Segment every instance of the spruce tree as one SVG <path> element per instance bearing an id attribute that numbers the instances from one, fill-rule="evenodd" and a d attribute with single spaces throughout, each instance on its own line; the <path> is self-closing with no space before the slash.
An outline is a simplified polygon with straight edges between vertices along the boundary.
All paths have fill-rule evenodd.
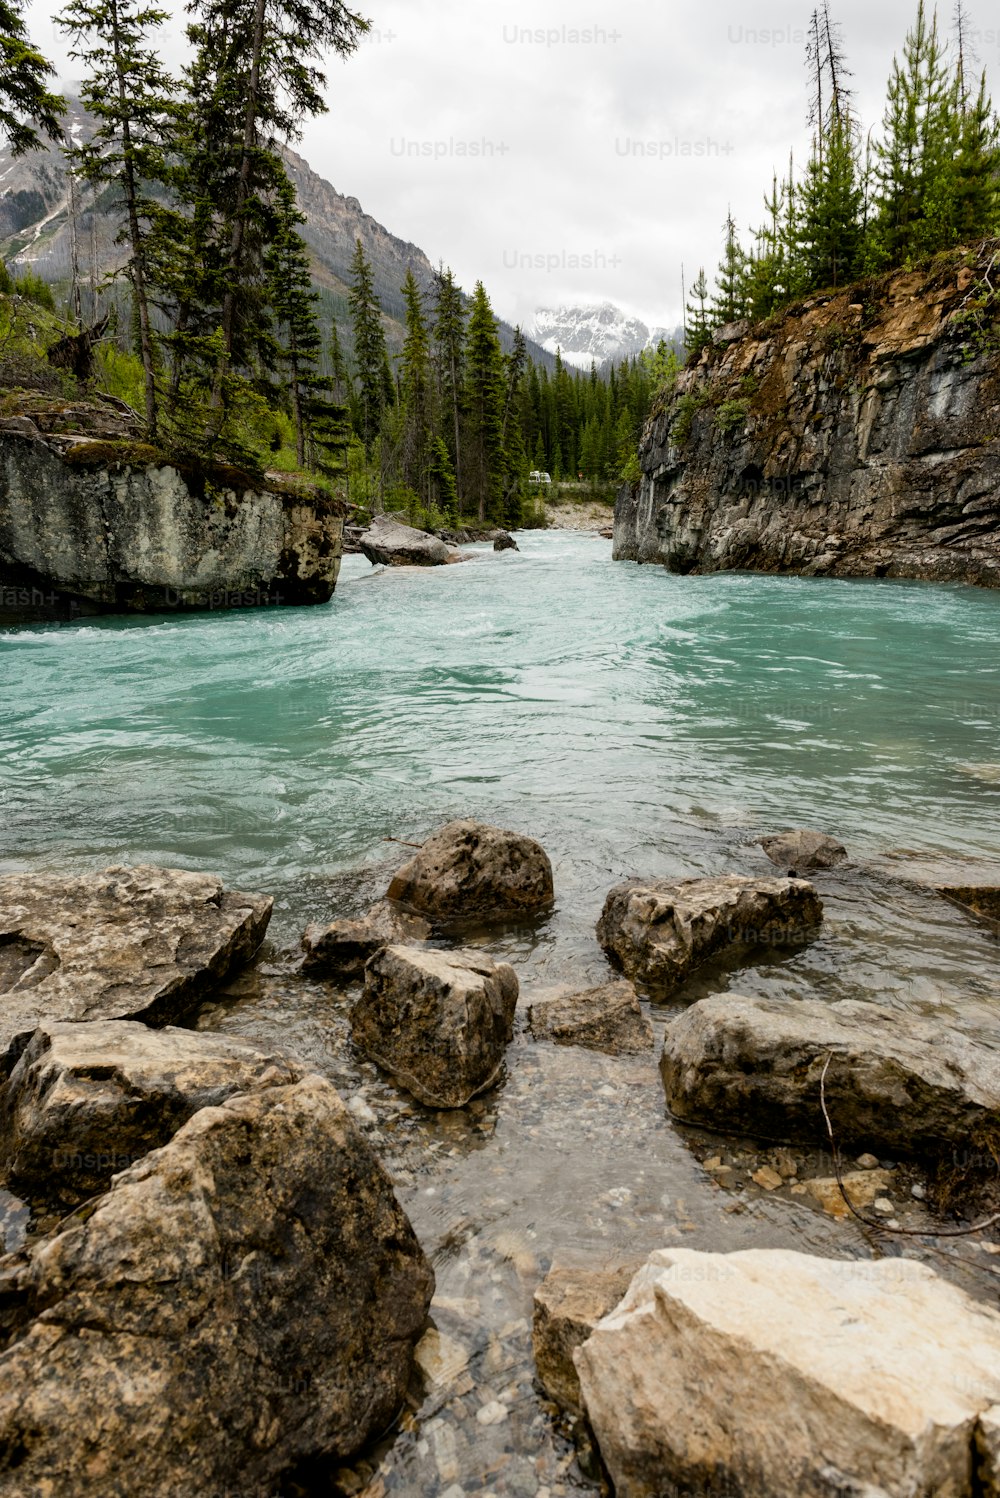
<path id="1" fill-rule="evenodd" d="M 689 355 L 693 358 L 712 342 L 712 329 L 709 308 L 709 291 L 704 267 L 700 267 L 698 275 L 691 289 L 692 301 L 688 303 L 686 308 L 687 344 Z"/>
<path id="2" fill-rule="evenodd" d="M 462 294 L 450 269 L 439 268 L 435 275 L 434 359 L 437 375 L 438 399 L 443 425 L 442 431 L 450 453 L 459 500 L 463 497 L 463 471 L 461 431 L 466 328 L 466 315 Z"/>
<path id="3" fill-rule="evenodd" d="M 528 361 L 526 341 L 520 326 L 515 328 L 512 350 L 504 359 L 505 383 L 503 416 L 501 428 L 501 447 L 504 457 L 502 512 L 503 523 L 509 529 L 516 529 L 522 522 L 526 474 L 528 470 L 527 451 L 522 427 L 518 419 L 519 399 Z"/>
<path id="4" fill-rule="evenodd" d="M 127 276 L 131 286 L 139 355 L 143 364 L 147 427 L 154 442 L 158 434 L 157 354 L 150 310 L 150 266 L 147 245 L 151 220 L 158 213 L 150 194 L 170 179 L 169 154 L 176 143 L 178 111 L 172 100 L 178 86 L 161 65 L 154 36 L 170 14 L 138 0 L 71 0 L 57 21 L 71 39 L 71 56 L 86 65 L 80 96 L 96 126 L 90 141 L 68 152 L 73 169 L 98 189 L 109 185 L 120 196 L 124 225 L 118 241 L 128 245 Z"/>
<path id="5" fill-rule="evenodd" d="M 736 227 L 730 209 L 724 228 L 724 250 L 716 280 L 716 292 L 711 304 L 710 318 L 713 324 L 720 325 L 736 322 L 745 316 L 748 310 L 747 301 L 747 258 L 740 244 Z"/>
<path id="6" fill-rule="evenodd" d="M 471 302 L 466 353 L 465 396 L 466 423 L 464 480 L 466 496 L 475 504 L 480 522 L 498 522 L 502 517 L 503 482 L 505 461 L 503 449 L 504 367 L 496 320 L 483 284 L 478 281 Z"/>
<path id="7" fill-rule="evenodd" d="M 816 151 L 810 160 L 801 192 L 802 209 L 799 230 L 802 261 L 807 290 L 837 287 L 854 278 L 860 268 L 863 205 L 853 127 L 850 116 L 845 112 L 832 119 L 827 131 L 825 155 L 821 162 Z"/>
<path id="8" fill-rule="evenodd" d="M 0 0 L 0 132 L 8 138 L 13 156 L 19 156 L 41 145 L 43 135 L 54 141 L 61 138 L 63 129 L 60 117 L 65 112 L 65 100 L 49 90 L 45 81 L 55 73 L 52 65 L 30 42 L 18 0 Z"/>
<path id="9" fill-rule="evenodd" d="M 406 309 L 406 330 L 400 363 L 400 394 L 404 410 L 403 473 L 405 483 L 424 499 L 428 500 L 430 456 L 433 439 L 433 422 L 429 335 L 420 289 L 412 271 L 409 267 L 402 290 Z"/>
<path id="10" fill-rule="evenodd" d="M 380 307 L 375 294 L 372 269 L 365 256 L 362 241 L 358 237 L 351 266 L 352 284 L 349 297 L 353 328 L 356 387 L 356 429 L 370 457 L 387 401 L 384 375 L 388 359 Z"/>

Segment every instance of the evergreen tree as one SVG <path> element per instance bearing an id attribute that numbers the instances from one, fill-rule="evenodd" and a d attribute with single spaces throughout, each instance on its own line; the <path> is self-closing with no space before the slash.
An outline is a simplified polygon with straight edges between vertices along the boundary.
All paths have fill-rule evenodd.
<path id="1" fill-rule="evenodd" d="M 68 152 L 74 169 L 97 189 L 109 185 L 120 194 L 125 223 L 118 240 L 128 245 L 127 275 L 131 286 L 138 346 L 144 373 L 146 420 L 151 439 L 158 436 L 157 355 L 150 311 L 148 238 L 150 221 L 157 213 L 149 194 L 169 180 L 168 154 L 176 142 L 177 107 L 171 102 L 177 86 L 162 67 L 153 36 L 170 14 L 138 0 L 71 0 L 57 21 L 72 40 L 71 56 L 87 68 L 80 95 L 96 126 L 91 141 Z"/>
<path id="2" fill-rule="evenodd" d="M 730 209 L 724 228 L 725 237 L 723 258 L 717 275 L 715 296 L 712 301 L 710 317 L 712 324 L 719 325 L 736 322 L 745 316 L 748 310 L 747 283 L 747 258 L 740 244 L 735 223 Z"/>
<path id="3" fill-rule="evenodd" d="M 860 270 L 863 204 L 853 127 L 850 116 L 845 112 L 833 117 L 828 128 L 826 149 L 823 159 L 815 151 L 809 162 L 801 195 L 802 211 L 799 231 L 803 274 L 807 291 L 838 286 L 852 279 Z"/>
<path id="4" fill-rule="evenodd" d="M 430 359 L 430 342 L 420 289 L 409 267 L 402 290 L 406 307 L 406 331 L 400 364 L 400 393 L 404 409 L 403 474 L 405 483 L 425 500 L 429 497 L 431 448 L 434 440 Z"/>
<path id="5" fill-rule="evenodd" d="M 365 256 L 362 242 L 358 237 L 351 266 L 352 284 L 349 299 L 353 325 L 355 374 L 357 382 L 355 427 L 370 456 L 379 430 L 383 411 L 388 403 L 385 380 L 388 358 L 380 308 L 374 290 L 374 279 L 371 267 Z"/>
<path id="6" fill-rule="evenodd" d="M 466 353 L 465 395 L 466 425 L 463 499 L 467 497 L 475 505 L 480 522 L 498 522 L 502 517 L 503 483 L 505 461 L 503 450 L 504 368 L 495 316 L 481 280 L 476 285 L 471 302 Z"/>
<path id="7" fill-rule="evenodd" d="M 65 110 L 65 101 L 46 87 L 46 80 L 55 73 L 53 67 L 28 39 L 21 8 L 16 0 L 0 0 L 0 131 L 8 138 L 13 156 L 18 156 L 41 145 L 41 135 L 57 141 L 62 135 L 61 116 Z"/>
<path id="8" fill-rule="evenodd" d="M 342 405 L 348 405 L 351 392 L 350 378 L 340 339 L 337 323 L 333 321 L 331 328 L 331 335 L 329 353 L 333 398 Z"/>
<path id="9" fill-rule="evenodd" d="M 957 124 L 957 145 L 953 164 L 952 197 L 953 236 L 957 243 L 970 244 L 1000 232 L 1000 129 L 987 89 L 986 73 L 984 69 L 976 95 L 966 93 Z"/>
<path id="10" fill-rule="evenodd" d="M 709 309 L 709 292 L 704 268 L 700 266 L 698 275 L 691 289 L 692 300 L 686 306 L 687 346 L 690 356 L 694 359 L 712 340 L 712 330 Z"/>
<path id="11" fill-rule="evenodd" d="M 501 447 L 504 457 L 502 513 L 503 522 L 509 530 L 517 528 L 522 520 L 528 462 L 523 430 L 517 418 L 519 397 L 527 365 L 527 346 L 520 326 L 515 329 L 512 351 L 504 358 L 505 378 L 504 408 L 501 429 Z"/>
<path id="12" fill-rule="evenodd" d="M 459 508 L 455 477 L 446 443 L 438 436 L 433 439 L 431 446 L 429 475 L 432 501 L 440 511 L 444 513 L 452 524 L 457 523 Z"/>
<path id="13" fill-rule="evenodd" d="M 461 426 L 466 328 L 463 298 L 450 269 L 439 268 L 435 275 L 434 353 L 438 388 L 438 400 L 443 422 L 443 434 L 449 450 L 459 497 L 463 496 L 463 472 Z"/>

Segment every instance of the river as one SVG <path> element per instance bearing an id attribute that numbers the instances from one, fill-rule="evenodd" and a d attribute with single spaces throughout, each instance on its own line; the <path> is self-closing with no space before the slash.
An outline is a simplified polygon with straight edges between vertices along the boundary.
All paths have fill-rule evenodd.
<path id="1" fill-rule="evenodd" d="M 995 1023 L 1000 990 L 995 939 L 919 884 L 1000 877 L 1000 594 L 959 587 L 729 575 L 683 578 L 610 560 L 610 544 L 590 534 L 523 532 L 517 554 L 472 547 L 466 564 L 425 571 L 373 571 L 361 557 L 348 557 L 329 606 L 41 626 L 0 634 L 0 870 L 152 862 L 221 873 L 231 886 L 274 894 L 275 915 L 261 965 L 203 1008 L 195 1023 L 295 1047 L 340 1085 L 389 1169 L 437 1273 L 446 1370 L 380 1455 L 350 1473 L 303 1478 L 308 1492 L 558 1495 L 582 1480 L 573 1452 L 531 1381 L 530 1295 L 549 1264 L 608 1265 L 674 1241 L 705 1248 L 789 1245 L 843 1254 L 875 1252 L 867 1236 L 786 1190 L 769 1195 L 752 1186 L 753 1150 L 676 1127 L 666 1116 L 655 1063 L 533 1044 L 520 1022 L 503 1085 L 457 1115 L 422 1111 L 349 1051 L 346 995 L 295 974 L 293 954 L 306 922 L 355 912 L 380 894 L 406 850 L 388 839 L 415 841 L 454 816 L 474 816 L 532 834 L 555 864 L 556 910 L 537 926 L 482 935 L 483 945 L 518 968 L 524 1000 L 560 985 L 588 986 L 608 975 L 592 929 L 607 890 L 625 876 L 772 872 L 753 838 L 800 824 L 835 833 L 849 846 L 853 864 L 817 880 L 828 914 L 821 938 L 804 951 L 702 976 L 684 999 L 727 987 L 752 994 L 872 998 L 892 1006 Z M 731 1146 L 736 1179 L 722 1191 L 699 1161 Z"/>

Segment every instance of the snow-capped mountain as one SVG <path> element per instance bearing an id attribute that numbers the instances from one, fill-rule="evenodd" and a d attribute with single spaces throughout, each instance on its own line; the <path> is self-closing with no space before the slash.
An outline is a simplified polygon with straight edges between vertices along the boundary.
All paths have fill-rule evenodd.
<path id="1" fill-rule="evenodd" d="M 588 306 L 567 306 L 537 309 L 531 331 L 533 339 L 551 353 L 560 350 L 563 360 L 576 368 L 589 369 L 592 362 L 599 368 L 610 360 L 620 360 L 657 344 L 662 337 L 668 343 L 681 344 L 681 330 L 651 329 L 638 318 L 628 316 L 611 302 Z"/>

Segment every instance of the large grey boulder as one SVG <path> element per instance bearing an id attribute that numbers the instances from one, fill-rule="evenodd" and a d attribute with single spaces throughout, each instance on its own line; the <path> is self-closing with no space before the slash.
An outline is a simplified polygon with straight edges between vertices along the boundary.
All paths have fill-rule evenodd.
<path id="1" fill-rule="evenodd" d="M 823 906 L 813 887 L 805 881 L 786 879 L 755 879 L 727 876 L 706 879 L 629 881 L 610 890 L 597 926 L 597 938 L 611 961 L 634 981 L 665 991 L 678 987 L 693 971 L 708 960 L 744 950 L 774 946 L 799 946 L 813 939 L 822 920 Z"/>
<path id="2" fill-rule="evenodd" d="M 775 1249 L 720 1255 L 671 1248 L 653 1255 L 622 1301 L 575 1354 L 584 1404 L 618 1498 L 685 1498 L 692 1493 L 751 1498 L 997 1498 L 997 1485 L 978 1486 L 975 1474 L 980 1419 L 996 1405 L 1000 1382 L 1000 1313 L 974 1301 L 921 1263 L 897 1258 L 874 1262 L 822 1259 Z"/>
<path id="3" fill-rule="evenodd" d="M 89 1023 L 43 1023 L 31 1038 L 13 1070 L 0 1101 L 0 1170 L 17 1193 L 67 1208 L 106 1189 L 112 1176 L 166 1143 L 196 1111 L 262 1085 L 285 1085 L 302 1079 L 304 1067 L 281 1054 L 263 1052 L 240 1038 L 170 1027 L 155 1031 L 136 1021 L 97 1021 Z"/>
<path id="4" fill-rule="evenodd" d="M 621 1301 L 642 1264 L 638 1262 L 608 1270 L 552 1269 L 534 1294 L 532 1331 L 533 1353 L 537 1375 L 548 1396 L 564 1410 L 574 1416 L 582 1413 L 579 1379 L 573 1357 L 575 1352 L 589 1337 L 596 1327 Z"/>
<path id="5" fill-rule="evenodd" d="M 643 1054 L 653 1049 L 654 1039 L 652 1025 L 643 1012 L 633 985 L 624 979 L 601 987 L 532 1004 L 529 1010 L 529 1028 L 536 1039 L 549 1040 L 562 1045 L 575 1045 L 617 1056 Z"/>
<path id="6" fill-rule="evenodd" d="M 368 528 L 356 539 L 359 549 L 371 563 L 392 566 L 434 566 L 461 560 L 461 555 L 435 536 L 392 519 L 384 513 L 374 516 Z"/>
<path id="7" fill-rule="evenodd" d="M 428 1107 L 459 1108 L 497 1081 L 512 1034 L 519 982 L 512 967 L 471 951 L 448 952 L 391 946 L 377 953 L 367 965 L 364 992 L 351 1013 L 352 1037 L 361 1051 Z"/>
<path id="8" fill-rule="evenodd" d="M 798 829 L 760 838 L 760 845 L 771 862 L 786 871 L 799 875 L 835 867 L 847 860 L 847 850 L 839 841 L 829 835 L 806 829 Z"/>
<path id="9" fill-rule="evenodd" d="M 348 981 L 362 976 L 367 961 L 386 945 L 409 945 L 428 940 L 431 934 L 431 926 L 420 917 L 383 899 L 364 915 L 356 919 L 340 918 L 326 926 L 315 924 L 308 926 L 303 937 L 304 958 L 302 971 L 313 975 Z"/>
<path id="10" fill-rule="evenodd" d="M 73 877 L 46 873 L 18 874 L 0 878 L 0 1071 L 8 1071 L 39 1022 L 135 1019 L 158 1026 L 181 1018 L 235 967 L 248 961 L 263 939 L 274 904 L 270 897 L 226 890 L 214 875 L 146 866 L 109 868 L 97 873 Z"/>
<path id="11" fill-rule="evenodd" d="M 4 1320 L 11 1336 L 0 1361 L 0 1494 L 5 1498 L 78 1498 L 82 1492 L 183 1498 L 200 1494 L 276 1492 L 282 1474 L 315 1457 L 342 1462 L 386 1428 L 401 1404 L 435 1279 L 384 1172 L 332 1087 L 313 1076 L 293 1086 L 264 1087 L 193 1115 L 171 1142 L 119 1176 L 99 1203 L 23 1253 L 0 1261 Z"/>
<path id="12" fill-rule="evenodd" d="M 536 913 L 550 906 L 554 895 L 551 863 L 540 844 L 528 837 L 471 820 L 452 821 L 430 837 L 392 879 L 387 897 L 407 904 L 432 919 L 443 922 L 476 918 L 503 918 Z"/>
<path id="13" fill-rule="evenodd" d="M 956 1147 L 966 1151 L 976 1130 L 1000 1128 L 1000 1033 L 967 1035 L 954 1026 L 862 1001 L 832 1002 L 745 997 L 727 993 L 698 1002 L 667 1025 L 661 1067 L 668 1103 L 675 1115 L 687 1121 L 768 1138 L 783 1137 L 828 1138 L 821 1108 L 820 1081 L 829 1060 L 825 1087 L 828 1109 L 838 1142 L 856 1147 L 913 1156 L 937 1156 Z"/>

